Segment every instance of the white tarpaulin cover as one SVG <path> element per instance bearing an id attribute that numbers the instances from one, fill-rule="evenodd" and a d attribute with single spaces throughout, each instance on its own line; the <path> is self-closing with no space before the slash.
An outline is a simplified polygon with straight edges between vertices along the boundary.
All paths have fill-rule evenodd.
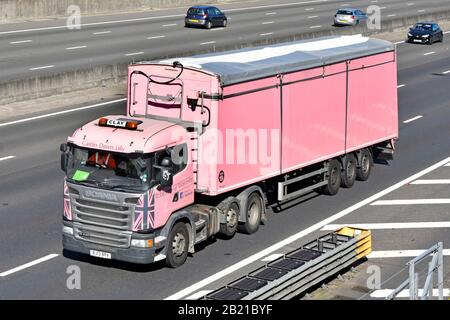
<path id="1" fill-rule="evenodd" d="M 367 38 L 360 35 L 352 36 L 334 36 L 279 44 L 261 47 L 254 47 L 224 52 L 207 54 L 182 58 L 174 58 L 158 62 L 171 65 L 174 61 L 178 61 L 185 66 L 200 69 L 215 74 L 220 78 L 222 85 L 229 85 L 265 77 L 334 63 L 345 60 L 394 50 L 394 44 L 385 40 Z"/>

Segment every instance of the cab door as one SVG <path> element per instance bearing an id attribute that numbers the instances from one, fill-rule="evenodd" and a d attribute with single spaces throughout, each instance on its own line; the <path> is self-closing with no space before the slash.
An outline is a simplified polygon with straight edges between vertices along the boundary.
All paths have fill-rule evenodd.
<path id="1" fill-rule="evenodd" d="M 154 188 L 154 205 L 155 211 L 154 220 L 155 228 L 163 226 L 167 221 L 172 213 L 190 205 L 194 202 L 194 191 L 195 187 L 194 182 L 193 165 L 188 153 L 191 148 L 187 142 L 173 147 L 164 149 L 156 152 L 154 160 L 157 168 L 153 171 L 154 178 L 159 182 Z M 162 186 L 164 181 L 168 179 L 171 180 L 170 186 Z"/>

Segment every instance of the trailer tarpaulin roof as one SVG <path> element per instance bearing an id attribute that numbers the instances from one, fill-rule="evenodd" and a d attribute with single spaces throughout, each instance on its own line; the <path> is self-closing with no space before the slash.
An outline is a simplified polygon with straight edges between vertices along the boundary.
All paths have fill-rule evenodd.
<path id="1" fill-rule="evenodd" d="M 221 82 L 224 86 L 270 76 L 334 63 L 345 60 L 394 50 L 394 44 L 387 41 L 354 35 L 355 36 L 333 36 L 292 42 L 260 47 L 254 47 L 218 53 L 212 53 L 182 58 L 175 58 L 158 62 L 168 64 L 178 61 L 186 67 L 194 67 L 215 74 L 220 77 Z"/>

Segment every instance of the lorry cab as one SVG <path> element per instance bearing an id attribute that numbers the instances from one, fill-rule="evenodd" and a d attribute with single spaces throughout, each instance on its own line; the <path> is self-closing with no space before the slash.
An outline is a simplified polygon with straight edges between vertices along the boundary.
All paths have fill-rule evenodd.
<path id="1" fill-rule="evenodd" d="M 163 245 L 164 239 L 153 231 L 162 227 L 168 221 L 170 214 L 192 203 L 194 195 L 193 168 L 188 151 L 192 148 L 190 139 L 186 131 L 178 125 L 160 120 L 127 118 L 122 116 L 107 116 L 90 122 L 76 131 L 61 148 L 63 152 L 61 162 L 62 168 L 66 171 L 64 217 L 66 230 L 70 230 L 71 237 L 65 237 L 66 246 L 92 255 L 93 248 L 101 249 L 101 245 L 115 247 L 111 257 L 139 263 L 149 263 L 161 258 L 157 249 Z M 128 250 L 121 251 L 121 248 L 127 248 L 130 243 L 136 254 L 129 254 Z"/>

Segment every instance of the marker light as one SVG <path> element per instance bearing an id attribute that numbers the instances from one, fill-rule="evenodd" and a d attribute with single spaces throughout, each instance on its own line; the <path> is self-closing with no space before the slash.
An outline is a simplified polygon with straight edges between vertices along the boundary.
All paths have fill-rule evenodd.
<path id="1" fill-rule="evenodd" d="M 130 130 L 136 130 L 137 128 L 137 123 L 135 122 L 127 122 L 126 124 L 126 128 Z"/>
<path id="2" fill-rule="evenodd" d="M 100 126 L 107 126 L 108 119 L 106 118 L 100 118 L 98 124 Z"/>

